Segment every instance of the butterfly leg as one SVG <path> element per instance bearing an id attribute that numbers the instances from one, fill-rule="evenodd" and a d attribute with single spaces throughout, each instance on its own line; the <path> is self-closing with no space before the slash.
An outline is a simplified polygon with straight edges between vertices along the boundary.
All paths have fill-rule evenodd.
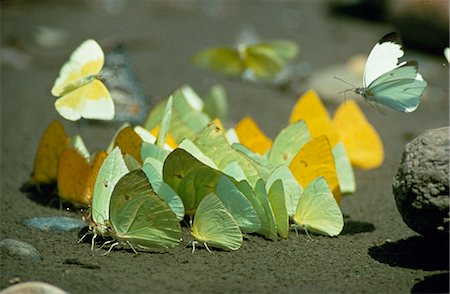
<path id="1" fill-rule="evenodd" d="M 102 254 L 102 256 L 106 256 L 109 252 L 110 253 L 113 248 L 119 244 L 119 242 L 116 242 L 112 244 L 106 253 Z"/>
<path id="2" fill-rule="evenodd" d="M 311 240 L 313 240 L 308 231 L 305 226 L 304 229 L 304 230 L 306 234 L 309 238 Z"/>
<path id="3" fill-rule="evenodd" d="M 97 235 L 95 232 L 91 240 L 91 251 L 95 250 L 94 249 L 95 240 L 97 236 Z"/>
<path id="4" fill-rule="evenodd" d="M 97 251 L 101 250 L 104 246 L 113 242 L 115 241 L 113 240 L 109 240 L 105 242 L 97 249 Z"/>
<path id="5" fill-rule="evenodd" d="M 81 243 L 84 239 L 89 233 L 90 232 L 86 232 L 78 241 L 77 243 Z"/>
<path id="6" fill-rule="evenodd" d="M 136 250 L 128 240 L 127 243 L 134 252 L 135 254 L 139 254 L 138 253 Z"/>
<path id="7" fill-rule="evenodd" d="M 207 244 L 208 243 L 203 243 L 203 244 L 209 253 L 212 253 Z"/>
<path id="8" fill-rule="evenodd" d="M 192 241 L 192 255 L 195 251 L 195 245 L 199 243 L 196 241 Z"/>

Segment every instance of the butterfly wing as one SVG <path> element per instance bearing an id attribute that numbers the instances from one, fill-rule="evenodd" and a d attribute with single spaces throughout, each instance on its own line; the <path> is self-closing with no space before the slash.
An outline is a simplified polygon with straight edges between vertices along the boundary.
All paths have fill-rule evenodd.
<path id="1" fill-rule="evenodd" d="M 65 118 L 74 121 L 79 119 L 82 117 L 88 119 L 111 120 L 114 116 L 114 103 L 107 89 L 101 81 L 94 79 L 94 80 L 71 91 L 55 101 L 55 109 Z"/>
<path id="2" fill-rule="evenodd" d="M 119 180 L 112 193 L 110 204 L 110 222 L 114 232 L 111 236 L 120 241 L 128 241 L 133 244 L 149 248 L 167 248 L 172 247 L 178 244 L 180 239 L 181 231 L 178 220 L 166 202 L 159 198 L 152 188 L 145 174 L 142 170 L 134 170 L 125 175 Z"/>
<path id="3" fill-rule="evenodd" d="M 225 250 L 235 250 L 239 249 L 243 241 L 243 237 L 238 225 L 231 215 L 217 196 L 213 192 L 203 198 L 198 207 L 195 216 L 192 228 L 192 234 L 198 241 L 206 243 L 211 246 Z"/>
<path id="4" fill-rule="evenodd" d="M 296 57 L 299 51 L 299 49 L 296 43 L 291 41 L 285 40 L 276 40 L 274 41 L 259 43 L 256 46 L 260 48 L 266 48 L 275 52 L 277 56 L 283 60 L 283 62 L 287 62 L 292 59 Z"/>
<path id="5" fill-rule="evenodd" d="M 55 120 L 47 127 L 41 138 L 34 162 L 33 175 L 32 173 L 31 181 L 36 184 L 48 184 L 53 182 L 56 180 L 58 171 L 58 163 L 61 155 L 66 146 L 70 143 L 70 139 L 67 135 L 63 127 L 59 121 Z"/>
<path id="6" fill-rule="evenodd" d="M 261 155 L 264 155 L 268 149 L 272 146 L 272 140 L 266 136 L 251 117 L 247 116 L 237 123 L 235 127 L 235 130 L 240 142 L 252 151 Z"/>
<path id="7" fill-rule="evenodd" d="M 340 191 L 334 158 L 332 152 L 328 138 L 323 135 L 313 139 L 303 146 L 301 150 L 297 154 L 292 161 L 289 167 L 295 177 L 302 187 L 306 187 L 312 181 L 319 176 L 323 176 L 330 186 L 337 201 L 340 201 Z"/>
<path id="8" fill-rule="evenodd" d="M 84 194 L 91 167 L 86 159 L 74 148 L 68 147 L 62 153 L 59 160 L 57 179 L 58 193 L 61 198 L 67 201 L 78 204 L 87 205 L 89 204 L 90 198 L 84 198 L 85 194 Z"/>
<path id="9" fill-rule="evenodd" d="M 427 84 L 417 70 L 417 63 L 410 61 L 384 74 L 375 80 L 369 85 L 367 93 L 365 96 L 368 99 L 402 112 L 412 112 L 418 107 L 419 103 Z"/>
<path id="10" fill-rule="evenodd" d="M 69 60 L 61 69 L 58 77 L 51 91 L 52 95 L 56 96 L 60 96 L 70 88 L 70 86 L 80 80 L 99 73 L 103 66 L 104 62 L 104 54 L 101 48 L 96 41 L 89 39 L 84 42 L 74 51 Z"/>
<path id="11" fill-rule="evenodd" d="M 193 63 L 200 67 L 207 68 L 226 75 L 234 76 L 238 76 L 242 74 L 244 70 L 244 65 L 241 59 L 239 51 L 233 48 L 219 47 L 221 48 L 212 48 L 204 50 L 200 52 L 193 57 Z"/>
<path id="12" fill-rule="evenodd" d="M 389 33 L 382 38 L 373 48 L 370 53 L 368 58 L 366 64 L 363 77 L 363 83 L 364 87 L 368 87 L 371 83 L 384 74 L 398 67 L 398 59 L 404 55 L 399 35 L 396 33 Z"/>
<path id="13" fill-rule="evenodd" d="M 264 79 L 268 79 L 273 78 L 276 74 L 280 72 L 284 65 L 282 58 L 277 55 L 276 51 L 271 48 L 257 45 L 250 46 L 245 48 L 244 59 L 245 68 L 250 69 L 256 78 Z"/>
<path id="14" fill-rule="evenodd" d="M 109 208 L 111 195 L 114 188 L 120 178 L 128 172 L 128 170 L 122 157 L 120 149 L 117 146 L 104 160 L 99 170 L 94 187 L 92 203 L 92 215 L 93 221 L 97 224 L 104 225 L 106 220 L 109 220 Z"/>
<path id="15" fill-rule="evenodd" d="M 337 236 L 342 230 L 344 225 L 342 213 L 326 181 L 323 177 L 318 177 L 307 186 L 300 198 L 294 218 L 294 222 L 298 225 L 305 228 L 310 231 L 321 234 L 331 236 Z"/>
<path id="16" fill-rule="evenodd" d="M 260 227 L 260 223 L 256 211 L 252 205 L 249 201 L 236 187 L 230 179 L 226 176 L 222 175 L 219 179 L 216 190 L 216 194 L 224 205 L 228 211 L 233 217 L 240 228 L 243 232 L 250 233 L 258 231 Z"/>
<path id="17" fill-rule="evenodd" d="M 278 235 L 283 238 L 287 238 L 289 230 L 289 218 L 286 206 L 285 199 L 285 193 L 282 181 L 278 178 L 269 188 L 268 196 L 271 208 L 272 208 L 277 230 Z"/>
<path id="18" fill-rule="evenodd" d="M 348 100 L 341 104 L 336 111 L 333 118 L 333 124 L 338 132 L 346 151 L 352 165 L 362 169 L 372 169 L 378 167 L 383 163 L 384 155 L 383 144 L 375 128 L 367 120 L 355 101 L 351 100 Z"/>

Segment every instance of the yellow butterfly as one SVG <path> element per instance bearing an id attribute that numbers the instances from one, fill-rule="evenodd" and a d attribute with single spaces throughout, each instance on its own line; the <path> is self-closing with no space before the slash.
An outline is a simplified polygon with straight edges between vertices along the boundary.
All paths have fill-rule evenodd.
<path id="1" fill-rule="evenodd" d="M 89 39 L 82 43 L 72 54 L 68 62 L 65 63 L 60 72 L 51 91 L 52 95 L 59 97 L 55 102 L 55 107 L 59 114 L 65 118 L 74 121 L 78 120 L 82 117 L 88 119 L 109 120 L 113 119 L 115 113 L 113 101 L 106 87 L 98 78 L 104 63 L 104 54 L 101 48 L 96 41 Z"/>

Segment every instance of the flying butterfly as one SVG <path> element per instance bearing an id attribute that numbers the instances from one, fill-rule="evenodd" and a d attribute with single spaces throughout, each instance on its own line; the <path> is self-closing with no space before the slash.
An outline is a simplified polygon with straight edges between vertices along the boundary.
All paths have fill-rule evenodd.
<path id="1" fill-rule="evenodd" d="M 78 120 L 82 117 L 87 119 L 108 120 L 113 119 L 115 113 L 113 101 L 106 87 L 99 79 L 99 75 L 104 63 L 104 54 L 101 48 L 96 41 L 89 39 L 82 43 L 72 54 L 68 62 L 62 67 L 51 91 L 52 95 L 59 97 L 55 102 L 55 107 L 59 114 L 65 118 L 74 121 Z"/>
<path id="2" fill-rule="evenodd" d="M 398 59 L 404 55 L 400 38 L 397 33 L 389 33 L 382 38 L 372 49 L 367 60 L 363 76 L 363 87 L 352 89 L 355 93 L 361 95 L 366 101 L 373 101 L 401 112 L 411 112 L 417 109 L 424 91 L 427 85 L 418 71 L 418 67 L 416 61 L 403 61 L 398 64 Z"/>
<path id="3" fill-rule="evenodd" d="M 221 47 L 209 48 L 199 52 L 193 58 L 193 63 L 198 66 L 205 68 L 230 76 L 239 76 L 260 79 L 272 79 L 283 69 L 287 62 L 296 57 L 298 53 L 298 47 L 294 42 L 285 40 L 277 40 L 273 41 L 258 43 L 249 45 L 239 44 L 237 48 L 229 47 Z"/>

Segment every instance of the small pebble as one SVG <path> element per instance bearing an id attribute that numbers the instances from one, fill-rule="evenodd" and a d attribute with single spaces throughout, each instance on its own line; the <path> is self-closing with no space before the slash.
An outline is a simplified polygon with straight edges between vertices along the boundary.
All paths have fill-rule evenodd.
<path id="1" fill-rule="evenodd" d="M 33 218 L 29 218 L 24 220 L 24 224 L 32 228 L 37 229 L 43 231 L 52 231 L 60 233 L 66 232 L 74 230 L 79 230 L 86 227 L 86 223 L 79 219 L 72 218 L 68 217 L 35 217 Z"/>
<path id="2" fill-rule="evenodd" d="M 40 261 L 42 258 L 39 252 L 36 248 L 29 244 L 18 240 L 10 239 L 3 239 L 0 243 L 0 248 L 2 252 L 7 254 L 11 256 L 17 256 L 22 258 L 26 260 L 35 261 Z"/>
<path id="3" fill-rule="evenodd" d="M 22 283 L 11 286 L 1 291 L 0 290 L 0 294 L 55 294 L 65 294 L 69 293 L 55 286 L 46 283 L 40 282 L 24 282 L 26 283 Z"/>

